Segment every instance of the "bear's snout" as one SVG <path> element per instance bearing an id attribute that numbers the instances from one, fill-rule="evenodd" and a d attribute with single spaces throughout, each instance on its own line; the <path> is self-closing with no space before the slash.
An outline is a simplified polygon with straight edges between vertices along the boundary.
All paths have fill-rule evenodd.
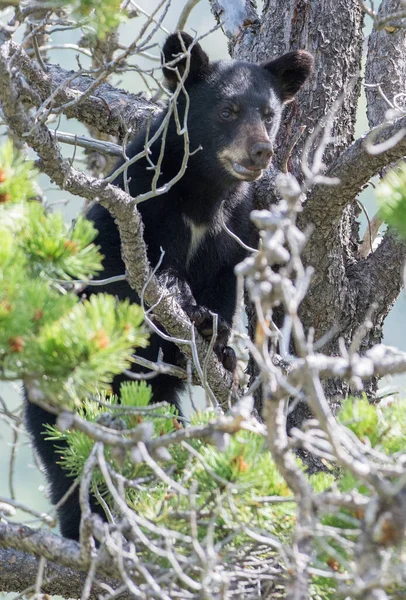
<path id="1" fill-rule="evenodd" d="M 273 154 L 273 148 L 271 142 L 255 142 L 249 149 L 249 155 L 252 162 L 255 166 L 261 169 L 266 169 L 269 164 Z"/>

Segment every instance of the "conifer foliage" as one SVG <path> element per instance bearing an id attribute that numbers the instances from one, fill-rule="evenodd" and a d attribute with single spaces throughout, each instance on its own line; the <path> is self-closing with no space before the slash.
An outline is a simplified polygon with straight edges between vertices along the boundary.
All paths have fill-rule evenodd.
<path id="1" fill-rule="evenodd" d="M 49 402 L 59 402 L 69 405 L 80 400 L 84 394 L 107 388 L 114 374 L 120 373 L 130 365 L 132 351 L 137 346 L 146 346 L 147 338 L 142 328 L 143 314 L 140 308 L 127 302 L 119 302 L 113 297 L 103 293 L 82 302 L 73 291 L 69 291 L 69 282 L 73 280 L 88 280 L 94 277 L 101 268 L 102 257 L 93 242 L 96 232 L 91 223 L 80 215 L 70 227 L 65 224 L 61 213 L 52 213 L 38 201 L 34 166 L 15 151 L 10 141 L 0 150 L 0 274 L 0 379 L 10 381 L 22 379 L 36 381 Z"/>

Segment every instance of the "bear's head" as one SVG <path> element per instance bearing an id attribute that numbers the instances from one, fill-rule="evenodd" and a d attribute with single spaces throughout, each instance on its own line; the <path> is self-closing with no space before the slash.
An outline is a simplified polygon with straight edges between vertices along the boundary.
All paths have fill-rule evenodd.
<path id="1" fill-rule="evenodd" d="M 273 154 L 273 146 L 280 123 L 284 105 L 292 100 L 312 71 L 313 57 L 305 51 L 292 51 L 272 61 L 257 65 L 242 61 L 227 61 L 211 62 L 201 46 L 186 33 L 178 32 L 168 37 L 163 48 L 163 71 L 169 90 L 173 93 L 181 81 L 184 89 L 179 94 L 177 102 L 181 115 L 188 105 L 188 128 L 191 151 L 201 148 L 192 158 L 211 174 L 220 174 L 227 179 L 251 181 L 258 179 L 269 165 Z"/>

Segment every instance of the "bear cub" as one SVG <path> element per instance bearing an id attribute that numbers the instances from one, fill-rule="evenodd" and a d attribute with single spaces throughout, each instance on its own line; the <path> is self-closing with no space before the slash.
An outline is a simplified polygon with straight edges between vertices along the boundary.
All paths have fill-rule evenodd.
<path id="1" fill-rule="evenodd" d="M 173 288 L 176 298 L 202 335 L 209 339 L 212 335 L 212 318 L 210 311 L 218 314 L 218 335 L 214 350 L 227 369 L 234 370 L 236 356 L 227 344 L 236 302 L 236 281 L 233 267 L 245 258 L 247 252 L 221 227 L 220 206 L 226 226 L 248 246 L 256 246 L 256 234 L 249 217 L 252 206 L 250 182 L 259 179 L 270 163 L 284 105 L 292 100 L 311 72 L 313 59 L 306 51 L 290 52 L 274 60 L 258 65 L 240 61 L 211 62 L 201 47 L 185 32 L 168 36 L 163 48 L 163 72 L 168 90 L 174 93 L 182 77 L 184 88 L 177 97 L 177 109 L 181 125 L 186 111 L 190 153 L 184 175 L 163 193 L 138 204 L 144 226 L 144 235 L 150 263 L 154 268 L 161 258 L 161 247 L 165 253 L 156 275 L 166 287 Z M 73 482 L 58 465 L 58 452 L 51 441 L 44 438 L 44 423 L 55 423 L 55 417 L 33 404 L 27 403 L 26 422 L 50 484 L 52 503 L 58 503 Z M 119 233 L 112 217 L 102 205 L 95 205 L 89 211 L 88 218 L 93 221 L 98 231 L 97 242 L 104 257 L 102 279 L 124 274 L 125 267 L 121 257 Z M 183 136 L 178 134 L 173 114 L 167 130 L 157 188 L 163 187 L 179 173 L 184 155 L 185 142 Z M 155 172 L 150 166 L 159 164 L 163 137 L 161 133 L 151 147 L 148 160 L 144 157 L 130 166 L 127 173 L 129 193 L 134 197 L 150 191 Z M 77 488 L 58 509 L 62 536 L 79 539 L 80 510 Z M 167 401 L 178 406 L 178 397 L 185 383 L 173 376 L 161 375 L 151 380 L 154 402 Z M 164 362 L 176 364 L 178 353 L 177 347 L 154 334 L 147 348 L 136 352 L 154 362 L 162 348 Z M 126 281 L 88 289 L 84 293 L 108 292 L 120 298 L 138 302 L 139 298 Z M 131 158 L 143 150 L 146 137 L 146 129 L 138 134 L 127 150 L 127 155 Z M 150 124 L 148 134 L 149 140 L 157 132 L 165 117 L 163 113 Z M 116 394 L 125 376 L 115 377 L 113 388 Z M 102 515 L 101 507 L 91 498 L 92 509 Z M 114 183 L 124 189 L 122 174 Z M 142 368 L 135 365 L 132 370 L 142 372 Z"/>

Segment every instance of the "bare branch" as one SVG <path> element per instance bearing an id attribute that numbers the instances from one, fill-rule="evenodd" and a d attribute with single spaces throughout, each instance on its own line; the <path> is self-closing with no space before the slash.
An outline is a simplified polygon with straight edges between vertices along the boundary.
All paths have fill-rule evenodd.
<path id="1" fill-rule="evenodd" d="M 96 442 L 111 446 L 129 450 L 135 447 L 141 441 L 145 444 L 146 450 L 153 455 L 158 448 L 164 448 L 179 443 L 184 440 L 199 439 L 205 440 L 216 445 L 215 440 L 242 430 L 252 431 L 264 435 L 265 431 L 261 424 L 244 411 L 244 406 L 240 407 L 238 402 L 234 407 L 232 413 L 227 415 L 222 415 L 213 420 L 209 424 L 183 428 L 150 440 L 143 427 L 136 426 L 129 430 L 118 430 L 96 423 L 89 422 L 74 412 L 69 411 L 50 405 L 43 394 L 34 388 L 34 384 L 26 381 L 26 385 L 30 401 L 35 402 L 50 413 L 60 416 L 60 422 L 69 423 L 69 428 L 80 431 Z"/>
<path id="2" fill-rule="evenodd" d="M 377 128 L 366 134 L 357 140 L 342 153 L 325 172 L 326 177 L 339 179 L 340 183 L 333 186 L 318 185 L 309 192 L 302 214 L 299 218 L 300 222 L 309 223 L 323 222 L 324 245 L 331 239 L 326 233 L 326 227 L 331 227 L 332 231 L 336 230 L 337 224 L 341 217 L 343 209 L 356 197 L 366 183 L 384 167 L 406 155 L 406 136 L 396 145 L 379 154 L 373 156 L 368 153 L 365 144 L 371 134 L 375 134 L 376 130 L 379 129 L 378 142 L 392 137 L 406 127 L 406 117 L 402 117 L 394 122 Z M 317 230 L 310 241 L 316 243 Z"/>
<path id="3" fill-rule="evenodd" d="M 49 515 L 45 513 L 41 513 L 30 507 L 23 504 L 19 502 L 14 499 L 4 497 L 0 497 L 0 504 L 9 506 L 15 509 L 17 509 L 30 514 L 36 518 L 51 526 L 55 526 L 56 523 L 54 518 Z"/>
<path id="4" fill-rule="evenodd" d="M 40 529 L 36 530 L 19 523 L 15 524 L 7 524 L 0 522 L 0 547 L 6 547 L 36 556 L 41 556 L 64 567 L 71 568 L 75 570 L 82 571 L 86 570 L 89 566 L 89 561 L 81 555 L 80 545 L 76 542 L 63 538 L 48 531 Z M 106 560 L 100 562 L 100 566 L 107 575 L 116 576 L 117 572 L 110 560 Z"/>
<path id="5" fill-rule="evenodd" d="M 180 15 L 174 31 L 182 31 L 184 28 L 188 19 L 190 14 L 195 6 L 199 3 L 200 0 L 187 0 L 187 1 L 184 6 Z"/>
<path id="6" fill-rule="evenodd" d="M 56 130 L 54 135 L 58 141 L 70 145 L 82 147 L 86 149 L 113 156 L 121 157 L 123 154 L 123 149 L 120 145 L 110 142 L 92 139 Z"/>
<path id="7" fill-rule="evenodd" d="M 317 354 L 307 359 L 308 366 L 315 370 L 321 378 L 339 377 L 348 380 L 354 377 L 359 377 L 367 381 L 374 374 L 381 376 L 398 374 L 406 372 L 406 353 L 383 345 L 376 345 L 365 353 L 363 357 L 357 356 L 356 362 L 347 357 L 329 357 L 325 355 Z M 306 370 L 305 360 L 298 359 L 292 367 L 287 378 L 287 380 L 292 387 L 299 385 L 302 381 L 302 375 Z"/>
<path id="8" fill-rule="evenodd" d="M 35 530 L 21 524 L 5 524 L 0 522 L 0 562 L 5 568 L 0 569 L 0 589 L 12 592 L 20 592 L 34 586 L 36 580 L 39 564 L 39 557 L 47 558 L 45 573 L 41 586 L 42 593 L 80 598 L 87 575 L 88 563 L 82 558 L 79 544 L 73 541 L 62 538 L 45 530 Z M 119 573 L 113 566 L 110 558 L 106 556 L 98 565 L 99 576 L 96 577 L 89 598 L 95 600 L 100 598 L 100 593 L 109 589 L 119 589 Z M 130 596 L 124 592 L 118 596 L 124 600 Z"/>

